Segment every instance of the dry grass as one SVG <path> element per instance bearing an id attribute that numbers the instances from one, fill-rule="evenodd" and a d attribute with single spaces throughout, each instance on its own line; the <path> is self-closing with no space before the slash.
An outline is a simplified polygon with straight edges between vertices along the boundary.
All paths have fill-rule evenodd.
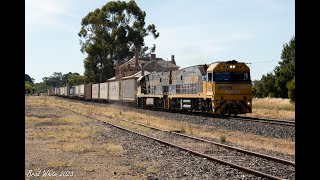
<path id="1" fill-rule="evenodd" d="M 55 139 L 59 142 L 77 142 L 81 140 L 90 138 L 91 137 L 96 133 L 96 129 L 91 127 L 87 127 L 75 126 L 75 124 L 77 124 L 82 123 L 80 119 L 74 115 L 70 115 L 62 118 L 44 118 L 32 117 L 26 116 L 26 125 L 27 127 L 36 126 L 43 126 L 47 128 L 48 128 L 52 126 L 56 126 L 56 132 L 51 131 L 35 132 L 37 131 L 31 132 L 30 136 L 31 138 L 42 139 L 54 138 Z"/>
<path id="2" fill-rule="evenodd" d="M 120 155 L 118 154 L 123 154 L 124 150 L 122 146 L 118 144 L 110 143 L 106 143 L 108 144 L 104 144 L 100 146 L 100 150 L 101 149 L 108 153 L 116 154 Z"/>
<path id="3" fill-rule="evenodd" d="M 95 171 L 94 167 L 86 165 L 81 168 L 86 172 L 94 172 Z"/>
<path id="4" fill-rule="evenodd" d="M 63 100 L 52 98 L 45 100 L 48 102 L 48 106 L 57 105 L 71 109 L 81 113 L 86 113 L 95 116 L 103 115 L 105 121 L 116 123 L 122 126 L 135 129 L 139 129 L 145 133 L 149 133 L 148 129 L 143 127 L 124 122 L 121 122 L 111 119 L 115 117 L 121 118 L 137 122 L 143 124 L 155 127 L 172 131 L 182 131 L 186 134 L 193 135 L 199 137 L 210 138 L 219 140 L 221 135 L 224 134 L 227 138 L 227 142 L 238 144 L 246 147 L 270 150 L 291 155 L 295 155 L 295 143 L 289 140 L 259 136 L 247 133 L 234 131 L 229 131 L 221 129 L 210 130 L 203 126 L 180 122 L 172 119 L 165 119 L 132 111 L 126 111 L 122 109 L 106 106 L 101 106 L 87 105 L 80 102 L 70 102 Z M 253 115 L 256 115 L 255 111 L 263 112 L 263 108 L 267 108 L 266 104 L 276 105 L 268 109 L 275 114 L 279 113 L 279 111 L 286 111 L 294 113 L 294 107 L 290 109 L 289 100 L 273 99 L 256 99 L 253 101 L 254 111 Z M 40 99 L 36 99 L 36 101 L 41 101 Z M 279 110 L 282 108 L 286 110 Z M 29 103 L 33 103 L 31 100 Z"/>
<path id="5" fill-rule="evenodd" d="M 82 140 L 80 139 L 85 139 L 91 137 L 92 132 L 82 132 L 84 133 L 78 132 L 64 132 L 66 133 L 62 133 L 58 135 L 58 139 L 56 139 L 60 142 L 76 142 Z"/>
<path id="6" fill-rule="evenodd" d="M 47 167 L 50 168 L 55 168 L 68 167 L 69 165 L 69 163 L 67 162 L 58 161 L 56 162 L 47 162 Z"/>
<path id="7" fill-rule="evenodd" d="M 221 143 L 225 143 L 226 141 L 226 137 L 223 133 L 222 136 L 221 134 L 219 138 Z"/>
<path id="8" fill-rule="evenodd" d="M 123 146 L 113 143 L 101 145 L 101 133 L 107 129 L 93 120 L 77 115 L 77 114 L 56 108 L 53 106 L 63 106 L 69 109 L 72 109 L 82 113 L 94 115 L 95 107 L 91 106 L 80 106 L 74 103 L 66 103 L 66 101 L 51 97 L 44 99 L 44 97 L 26 97 L 26 116 L 25 114 L 26 127 L 25 131 L 26 135 L 26 170 L 31 169 L 34 165 L 42 170 L 50 168 L 55 169 L 70 169 L 76 172 L 77 177 L 88 179 L 142 179 L 145 177 L 142 173 L 138 173 L 129 169 L 126 165 L 118 162 L 129 162 L 131 165 L 131 158 L 127 159 L 127 154 L 121 154 L 126 151 Z M 99 157 L 100 151 L 104 155 Z M 104 139 L 110 139 L 108 136 Z M 117 175 L 113 174 L 117 171 Z M 64 161 L 70 161 L 69 163 Z"/>
<path id="9" fill-rule="evenodd" d="M 61 146 L 61 149 L 66 152 L 77 153 L 89 152 L 91 149 L 91 147 L 86 144 L 79 142 L 74 142 L 72 143 L 66 143 Z"/>
<path id="10" fill-rule="evenodd" d="M 273 98 L 254 98 L 252 103 L 253 107 L 253 113 L 249 114 L 247 114 L 247 116 L 260 117 L 270 118 L 281 119 L 294 120 L 295 118 L 295 104 L 290 103 L 289 99 Z"/>
<path id="11" fill-rule="evenodd" d="M 155 174 L 159 173 L 160 169 L 157 165 L 153 165 L 151 166 L 150 166 L 147 168 L 145 173 L 148 174 Z"/>
<path id="12" fill-rule="evenodd" d="M 162 119 L 162 118 L 151 117 L 149 118 L 153 120 L 147 121 L 139 117 L 146 116 L 148 119 L 150 115 L 144 115 L 134 112 L 126 112 L 122 118 L 126 119 L 126 117 L 131 117 L 132 121 L 133 121 L 150 126 L 173 131 L 179 131 L 186 134 L 193 135 L 198 137 L 209 138 L 220 140 L 222 133 L 225 137 L 225 141 L 226 140 L 231 143 L 239 144 L 243 146 L 262 149 L 284 153 L 291 155 L 294 155 L 295 143 L 289 140 L 273 138 L 269 138 L 265 137 L 237 131 L 227 131 L 223 129 L 217 129 L 214 131 L 210 130 L 204 126 L 185 123 L 173 120 Z M 138 128 L 143 129 L 143 127 L 131 124 L 132 123 L 124 123 L 120 122 L 120 125 L 130 128 L 136 129 Z M 119 123 L 116 121 L 112 121 L 112 123 Z"/>
<path id="13" fill-rule="evenodd" d="M 139 170 L 145 170 L 148 166 L 149 163 L 147 162 L 139 161 L 135 161 L 133 165 L 134 167 L 135 168 Z"/>
<path id="14" fill-rule="evenodd" d="M 273 98 L 254 98 L 253 100 L 253 104 L 256 109 L 265 109 L 282 110 L 291 111 L 295 111 L 295 105 L 291 103 L 290 103 L 289 99 Z"/>
<path id="15" fill-rule="evenodd" d="M 137 160 L 139 161 L 135 161 L 133 165 L 133 168 L 139 171 L 145 172 L 144 173 L 145 175 L 150 174 L 155 174 L 159 173 L 160 169 L 159 165 L 152 162 L 147 162 L 141 161 Z"/>

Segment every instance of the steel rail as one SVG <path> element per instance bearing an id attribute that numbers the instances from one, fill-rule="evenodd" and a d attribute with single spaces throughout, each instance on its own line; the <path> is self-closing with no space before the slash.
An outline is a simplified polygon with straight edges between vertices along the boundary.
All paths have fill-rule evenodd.
<path id="1" fill-rule="evenodd" d="M 176 113 L 194 116 L 199 116 L 213 118 L 233 119 L 236 120 L 243 120 L 255 122 L 271 124 L 285 126 L 295 127 L 295 121 L 286 120 L 276 119 L 261 118 L 255 117 L 248 117 L 238 116 L 234 117 L 225 115 L 221 115 L 205 113 L 197 112 L 179 111 L 175 111 L 166 109 L 146 108 L 138 107 L 130 105 L 131 108 L 144 109 L 156 111 L 167 112 L 172 113 Z M 65 98 L 73 100 L 87 101 L 88 100 L 80 99 L 74 99 L 70 97 L 59 96 L 57 97 Z M 119 105 L 117 104 L 122 103 L 124 102 L 116 102 L 115 105 Z M 102 102 L 90 102 L 93 103 L 98 103 L 100 104 Z"/>
<path id="2" fill-rule="evenodd" d="M 235 150 L 239 152 L 245 153 L 251 155 L 252 155 L 270 160 L 272 160 L 283 164 L 295 166 L 295 162 L 279 158 L 267 155 L 264 154 L 251 151 L 236 147 L 228 145 L 223 144 L 205 139 L 197 137 L 184 134 L 176 132 L 158 128 L 150 126 L 132 121 L 118 118 L 115 118 L 110 116 L 106 116 L 106 117 L 115 119 L 123 121 L 133 123 L 131 124 L 136 124 L 144 127 L 160 131 L 174 134 L 180 136 L 186 137 L 188 138 L 197 140 L 215 145 L 230 149 Z"/>
<path id="3" fill-rule="evenodd" d="M 126 128 L 98 119 L 94 117 L 89 116 L 73 110 L 59 106 L 55 106 L 73 112 L 88 118 L 93 119 L 99 122 L 101 122 L 110 126 L 112 126 L 125 131 L 145 137 L 169 146 L 177 148 L 198 156 L 226 165 L 243 171 L 255 175 L 266 178 L 278 180 L 282 180 L 284 178 L 282 178 L 268 174 L 258 171 L 242 166 L 232 163 L 226 161 L 210 156 L 204 154 L 178 145 L 156 138 L 136 132 Z"/>

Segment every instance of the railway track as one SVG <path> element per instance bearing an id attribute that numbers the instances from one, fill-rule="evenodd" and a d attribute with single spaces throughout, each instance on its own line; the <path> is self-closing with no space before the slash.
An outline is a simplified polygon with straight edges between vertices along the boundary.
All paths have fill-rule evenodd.
<path id="1" fill-rule="evenodd" d="M 266 155 L 234 147 L 200 138 L 187 135 L 177 132 L 170 131 L 153 127 L 143 124 L 131 121 L 113 117 L 105 116 L 104 117 L 118 121 L 127 122 L 150 129 L 159 133 L 161 138 L 149 136 L 120 126 L 113 123 L 107 122 L 104 121 L 95 117 L 89 116 L 70 109 L 59 106 L 58 107 L 70 111 L 74 112 L 78 114 L 104 123 L 105 124 L 149 138 L 164 144 L 178 148 L 181 150 L 186 151 L 190 153 L 222 164 L 231 166 L 232 167 L 260 177 L 271 179 L 285 179 L 294 175 L 295 169 L 295 162 L 290 161 Z M 187 147 L 176 142 L 185 142 L 188 141 L 193 141 L 193 145 L 196 141 L 199 145 L 199 142 L 209 145 L 211 149 L 216 150 L 215 152 L 205 151 L 199 150 L 199 146 L 193 147 Z M 172 139 L 175 139 L 175 143 L 172 143 Z M 281 169 L 285 172 L 280 172 Z M 180 139 L 175 138 L 179 137 Z M 276 165 L 276 168 L 273 166 Z M 269 165 L 271 162 L 271 166 Z"/>
<path id="2" fill-rule="evenodd" d="M 205 113 L 194 112 L 182 111 L 178 111 L 178 113 L 189 115 L 206 117 L 211 118 L 219 118 L 233 120 L 240 120 L 256 122 L 271 124 L 285 126 L 290 126 L 295 127 L 295 121 L 285 120 L 276 119 L 272 119 L 253 117 L 249 117 L 235 116 L 237 117 L 222 115 L 216 115 Z M 177 111 L 167 110 L 159 109 L 155 109 L 147 108 L 151 110 L 162 111 L 172 113 L 177 113 Z M 141 109 L 143 109 L 142 107 Z"/>
<path id="3" fill-rule="evenodd" d="M 229 117 L 236 120 L 246 120 L 258 122 L 273 124 L 288 126 L 293 126 L 294 128 L 295 124 L 295 121 L 286 120 L 274 119 L 261 118 L 253 117 Z"/>
<path id="4" fill-rule="evenodd" d="M 284 126 L 295 127 L 295 121 L 287 120 L 275 119 L 261 118 L 255 117 L 251 117 L 235 116 L 237 117 L 222 115 L 216 115 L 205 113 L 194 112 L 184 111 L 177 111 L 161 109 L 152 108 L 145 108 L 147 109 L 149 110 L 166 112 L 171 113 L 177 113 L 195 116 L 199 116 L 211 118 L 219 118 L 231 120 L 249 121 L 263 123 L 277 125 Z M 127 106 L 131 108 L 144 109 L 146 109 L 144 108 L 140 108 L 136 106 L 132 104 L 134 103 L 126 103 L 126 107 Z M 125 104 L 117 102 L 116 103 L 112 103 L 113 105 L 121 107 Z M 73 98 L 66 97 L 62 97 L 65 98 L 71 99 Z"/>

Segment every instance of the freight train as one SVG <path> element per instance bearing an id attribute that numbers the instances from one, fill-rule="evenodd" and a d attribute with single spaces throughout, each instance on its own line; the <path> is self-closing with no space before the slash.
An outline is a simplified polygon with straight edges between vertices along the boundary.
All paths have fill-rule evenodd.
<path id="1" fill-rule="evenodd" d="M 177 70 L 162 72 L 148 72 L 143 70 L 130 76 L 121 78 L 112 78 L 103 83 L 91 84 L 84 84 L 75 86 L 54 88 L 48 91 L 47 94 L 93 101 L 92 100 L 114 102 L 132 102 L 141 108 L 148 107 L 181 111 L 201 112 L 224 115 L 232 115 L 252 113 L 252 85 L 250 77 L 250 68 L 244 63 L 233 60 L 231 61 L 221 61 L 208 64 L 192 66 Z"/>

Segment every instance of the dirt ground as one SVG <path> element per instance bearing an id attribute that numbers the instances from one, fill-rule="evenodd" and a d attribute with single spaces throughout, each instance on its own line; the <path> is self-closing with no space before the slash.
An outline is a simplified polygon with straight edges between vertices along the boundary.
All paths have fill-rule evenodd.
<path id="1" fill-rule="evenodd" d="M 102 138 L 102 126 L 90 120 L 56 108 L 41 106 L 34 107 L 27 106 L 25 112 L 26 123 L 25 132 L 25 161 L 26 179 L 57 179 L 57 177 L 63 177 L 63 179 L 145 179 L 144 172 L 138 172 L 136 167 L 127 166 L 128 162 L 127 157 L 123 155 L 123 149 L 121 145 L 114 143 L 110 140 Z M 103 129 L 105 134 L 107 130 L 112 131 L 111 129 Z"/>
<path id="2" fill-rule="evenodd" d="M 26 122 L 25 133 L 26 137 L 25 142 L 25 175 L 26 179 L 87 179 L 145 179 L 149 180 L 164 179 L 250 179 L 256 178 L 254 176 L 224 165 L 195 156 L 188 153 L 133 134 L 103 125 L 102 122 L 98 122 L 85 118 L 74 113 L 50 106 L 26 106 L 25 111 Z"/>
<path id="3" fill-rule="evenodd" d="M 79 115 L 70 111 L 64 110 L 54 106 L 58 104 L 62 104 L 68 108 L 86 114 L 91 115 L 101 109 L 84 106 L 80 109 L 74 105 L 61 100 L 53 101 L 47 98 L 26 98 L 25 115 L 25 175 L 26 179 L 120 179 L 227 179 L 242 179 L 253 178 L 248 175 L 231 168 L 227 168 L 212 162 L 207 162 L 202 159 L 191 156 L 176 149 L 154 143 L 140 137 L 136 137 L 129 133 L 124 133 L 116 129 L 108 127 L 103 124 Z M 134 116 L 130 113 L 129 119 L 133 120 Z M 127 113 L 119 111 L 121 116 Z M 100 110 L 105 113 L 105 108 Z"/>

